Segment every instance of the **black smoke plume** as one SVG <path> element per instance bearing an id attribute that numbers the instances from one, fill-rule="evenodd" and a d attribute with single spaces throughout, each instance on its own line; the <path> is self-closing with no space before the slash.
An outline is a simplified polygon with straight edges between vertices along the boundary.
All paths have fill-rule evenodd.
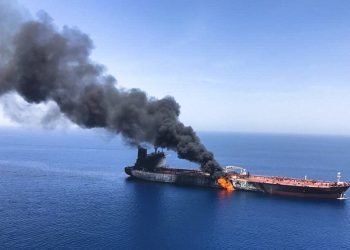
<path id="1" fill-rule="evenodd" d="M 202 170 L 211 173 L 221 169 L 219 165 L 215 160 L 212 153 L 207 150 L 191 127 L 185 125 L 179 121 L 180 107 L 173 97 L 166 97 L 161 99 L 149 98 L 146 93 L 138 89 L 125 90 L 116 88 L 116 81 L 113 76 L 106 74 L 103 66 L 92 61 L 90 55 L 93 45 L 91 40 L 88 36 L 77 29 L 65 27 L 61 29 L 56 28 L 52 22 L 51 18 L 44 14 L 40 20 L 33 20 L 25 22 L 19 27 L 18 32 L 14 35 L 8 50 L 9 54 L 7 60 L 0 64 L 0 95 L 11 92 L 15 92 L 22 96 L 28 103 L 46 103 L 53 100 L 58 106 L 60 111 L 71 121 L 83 128 L 104 128 L 109 131 L 121 135 L 128 143 L 135 145 L 146 143 L 176 151 L 179 157 L 200 164 Z"/>

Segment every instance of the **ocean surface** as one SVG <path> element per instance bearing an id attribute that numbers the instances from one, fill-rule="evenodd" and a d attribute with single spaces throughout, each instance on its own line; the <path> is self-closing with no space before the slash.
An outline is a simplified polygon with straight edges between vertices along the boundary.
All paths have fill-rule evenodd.
<path id="1" fill-rule="evenodd" d="M 124 166 L 134 164 L 137 151 L 127 146 L 118 138 L 96 131 L 34 131 L 15 129 L 1 129 L 0 137 L 0 249 L 225 249 L 350 249 L 350 201 L 328 200 L 313 200 L 283 197 L 239 191 L 228 193 L 222 190 L 177 186 L 132 180 L 124 172 Z M 344 180 L 350 180 L 350 137 L 213 133 L 199 133 L 200 137 L 222 165 L 239 165 L 256 174 L 304 177 L 328 180 L 335 180 L 337 171 L 341 171 Z M 175 152 L 168 152 L 168 164 L 172 166 L 196 168 L 195 164 L 177 159 Z"/>

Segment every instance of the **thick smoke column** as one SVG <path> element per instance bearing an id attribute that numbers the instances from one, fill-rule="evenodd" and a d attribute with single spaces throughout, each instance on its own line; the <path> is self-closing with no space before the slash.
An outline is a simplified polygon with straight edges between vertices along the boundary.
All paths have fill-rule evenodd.
<path id="1" fill-rule="evenodd" d="M 61 30 L 57 29 L 47 15 L 39 21 L 29 21 L 22 24 L 17 33 L 13 38 L 11 52 L 6 62 L 0 65 L 0 95 L 10 92 L 17 92 L 29 103 L 46 103 L 53 100 L 58 106 L 60 111 L 73 122 L 84 128 L 104 128 L 114 133 L 121 134 L 128 143 L 135 145 L 146 143 L 176 151 L 179 157 L 200 164 L 203 170 L 212 173 L 221 169 L 217 162 L 213 159 L 213 154 L 207 150 L 191 127 L 185 126 L 179 120 L 180 108 L 178 103 L 171 97 L 166 97 L 162 99 L 156 99 L 147 97 L 146 93 L 137 89 L 126 90 L 115 88 L 116 80 L 111 76 L 105 74 L 103 66 L 91 61 L 89 56 L 93 47 L 92 42 L 88 36 L 76 29 L 65 27 Z"/>

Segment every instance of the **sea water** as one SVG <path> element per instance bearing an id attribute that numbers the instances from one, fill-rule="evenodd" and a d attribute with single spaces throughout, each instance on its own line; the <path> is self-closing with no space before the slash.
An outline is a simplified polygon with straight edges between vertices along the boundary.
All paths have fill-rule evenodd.
<path id="1" fill-rule="evenodd" d="M 109 135 L 101 131 L 31 131 L 20 129 L 1 129 L 0 137 L 0 249 L 193 249 L 350 249 L 350 201 L 308 199 L 273 196 L 265 194 L 239 191 L 228 193 L 223 190 L 181 186 L 132 180 L 124 172 L 124 167 L 133 164 L 136 158 L 136 149 L 128 146 L 118 137 Z M 199 133 L 200 137 L 221 164 L 242 166 L 255 174 L 296 177 L 329 180 L 336 180 L 336 172 L 341 171 L 344 180 L 350 180 L 350 137 L 252 134 Z M 176 153 L 168 151 L 167 164 L 174 167 L 198 168 L 195 164 L 177 159 Z"/>

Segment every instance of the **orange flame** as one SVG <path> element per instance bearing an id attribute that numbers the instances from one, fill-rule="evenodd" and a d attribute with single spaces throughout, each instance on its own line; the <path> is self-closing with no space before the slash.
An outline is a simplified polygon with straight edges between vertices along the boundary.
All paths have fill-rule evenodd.
<path id="1" fill-rule="evenodd" d="M 231 182 L 222 177 L 220 177 L 217 181 L 220 186 L 224 188 L 228 191 L 230 191 L 230 192 L 235 190 Z"/>

